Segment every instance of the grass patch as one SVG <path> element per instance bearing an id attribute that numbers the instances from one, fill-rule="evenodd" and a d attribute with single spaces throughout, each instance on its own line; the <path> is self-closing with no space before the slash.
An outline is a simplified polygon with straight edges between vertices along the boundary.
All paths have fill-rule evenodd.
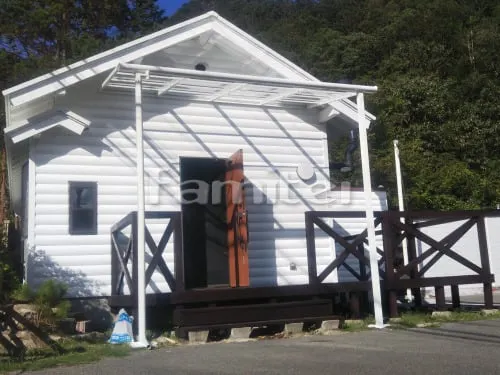
<path id="1" fill-rule="evenodd" d="M 365 330 L 369 329 L 369 325 L 375 323 L 375 322 L 374 318 L 370 316 L 362 320 L 346 320 L 342 323 L 341 328 L 343 331 L 352 332 L 356 332 Z"/>
<path id="2" fill-rule="evenodd" d="M 481 312 L 471 311 L 453 311 L 448 315 L 432 316 L 432 313 L 420 313 L 416 312 L 408 313 L 403 313 L 400 318 L 398 318 L 390 323 L 391 327 L 398 328 L 437 327 L 439 327 L 442 323 L 457 322 L 461 322 L 482 320 L 499 319 L 500 317 L 500 311 L 492 314 L 485 314 Z"/>
<path id="3" fill-rule="evenodd" d="M 389 322 L 391 328 L 411 328 L 424 327 L 429 328 L 438 327 L 444 323 L 459 322 L 500 319 L 500 310 L 495 313 L 489 314 L 485 314 L 479 311 L 453 311 L 448 315 L 434 316 L 429 312 L 410 312 L 401 314 L 399 318 L 393 319 Z M 369 329 L 369 325 L 375 322 L 373 317 L 369 317 L 362 320 L 347 320 L 342 324 L 341 329 L 348 332 L 355 332 Z"/>
<path id="4" fill-rule="evenodd" d="M 5 373 L 18 370 L 25 371 L 31 371 L 62 366 L 70 366 L 89 363 L 97 361 L 105 357 L 123 357 L 129 354 L 131 348 L 127 345 L 112 345 L 102 341 L 91 340 L 87 341 L 70 339 L 66 339 L 58 343 L 64 348 L 64 353 L 60 354 L 50 349 L 27 350 L 23 358 L 16 358 L 4 356 L 0 356 L 0 373 Z"/>

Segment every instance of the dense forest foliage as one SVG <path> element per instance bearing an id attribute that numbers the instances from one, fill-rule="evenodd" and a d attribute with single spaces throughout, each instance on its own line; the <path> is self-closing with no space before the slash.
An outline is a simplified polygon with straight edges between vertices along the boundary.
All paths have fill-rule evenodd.
<path id="1" fill-rule="evenodd" d="M 369 110 L 378 117 L 370 131 L 370 141 L 374 186 L 383 185 L 388 189 L 391 202 L 395 203 L 395 173 L 392 141 L 397 138 L 400 144 L 407 204 L 409 208 L 464 209 L 495 207 L 500 201 L 500 57 L 500 2 L 494 0 L 192 0 L 167 20 L 153 0 L 94 0 L 82 1 L 60 0 L 0 0 L 0 89 L 159 28 L 214 10 L 322 80 L 375 84 L 381 89 L 377 94 L 367 97 Z M 354 182 L 360 180 L 358 167 L 352 178 Z"/>

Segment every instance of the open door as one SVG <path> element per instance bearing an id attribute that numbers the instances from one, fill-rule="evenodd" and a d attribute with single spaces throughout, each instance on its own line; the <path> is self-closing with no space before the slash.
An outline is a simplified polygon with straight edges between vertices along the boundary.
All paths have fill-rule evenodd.
<path id="1" fill-rule="evenodd" d="M 239 150 L 229 158 L 225 178 L 226 212 L 226 217 L 228 232 L 227 236 L 229 265 L 229 278 L 231 287 L 244 287 L 249 286 L 248 243 L 248 222 L 244 191 L 243 150 Z"/>

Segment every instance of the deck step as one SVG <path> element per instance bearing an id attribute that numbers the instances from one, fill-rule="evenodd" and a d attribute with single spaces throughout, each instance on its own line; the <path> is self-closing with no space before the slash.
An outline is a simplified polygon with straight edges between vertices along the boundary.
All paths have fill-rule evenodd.
<path id="1" fill-rule="evenodd" d="M 284 322 L 282 323 L 301 321 L 312 320 L 327 316 L 331 316 L 333 313 L 332 301 L 328 299 L 317 299 L 306 301 L 252 304 L 232 306 L 201 307 L 181 308 L 177 308 L 174 312 L 173 320 L 175 325 L 179 327 L 216 328 L 229 328 L 243 326 L 261 325 L 267 322 Z"/>

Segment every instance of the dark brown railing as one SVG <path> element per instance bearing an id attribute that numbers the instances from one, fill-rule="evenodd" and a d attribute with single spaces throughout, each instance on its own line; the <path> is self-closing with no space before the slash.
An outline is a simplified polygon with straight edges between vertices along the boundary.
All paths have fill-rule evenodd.
<path id="1" fill-rule="evenodd" d="M 484 307 L 493 308 L 492 284 L 495 276 L 491 274 L 485 223 L 485 215 L 498 215 L 499 211 L 458 211 L 446 212 L 430 211 L 412 212 L 408 211 L 400 213 L 391 211 L 382 213 L 383 227 L 384 253 L 386 264 L 393 264 L 394 251 L 406 237 L 408 245 L 408 253 L 409 263 L 398 269 L 392 267 L 387 269 L 385 287 L 388 293 L 389 311 L 391 317 L 397 316 L 397 290 L 412 289 L 416 304 L 421 305 L 420 287 L 434 287 L 437 308 L 442 310 L 446 307 L 444 287 L 451 286 L 453 307 L 460 307 L 459 285 L 468 284 L 484 284 Z M 453 247 L 472 227 L 476 227 L 478 236 L 477 250 L 479 251 L 481 266 L 477 265 L 454 250 Z M 439 277 L 426 277 L 426 273 L 435 266 L 443 256 L 447 256 L 470 270 L 471 275 L 462 275 Z M 440 240 L 435 239 L 423 232 L 423 228 L 461 221 L 466 221 Z M 430 247 L 417 256 L 416 247 L 417 239 Z"/>
<path id="2" fill-rule="evenodd" d="M 355 235 L 347 235 L 338 232 L 323 220 L 325 218 L 337 219 L 346 218 L 365 218 L 365 212 L 345 212 L 323 211 L 311 211 L 305 213 L 306 231 L 307 249 L 309 276 L 309 283 L 321 283 L 336 269 L 343 267 L 353 276 L 359 281 L 369 281 L 371 278 L 370 271 L 365 271 L 370 269 L 370 261 L 369 257 L 365 252 L 364 244 L 368 244 L 368 234 L 366 229 L 360 233 Z M 315 225 L 329 236 L 335 240 L 336 244 L 341 246 L 344 249 L 318 276 L 316 262 L 315 233 Z M 346 261 L 351 254 L 359 260 L 359 273 L 354 270 Z M 382 278 L 385 276 L 383 252 L 379 247 L 377 251 L 381 257 L 379 264 L 379 271 Z M 376 233 L 381 234 L 381 227 L 382 220 L 379 213 L 377 213 L 374 221 L 375 229 L 380 228 Z"/>
<path id="3" fill-rule="evenodd" d="M 171 291 L 184 290 L 184 274 L 182 258 L 182 237 L 181 212 L 145 212 L 145 219 L 170 219 L 158 244 L 156 244 L 146 224 L 145 229 L 145 238 L 147 247 L 152 257 L 146 270 L 146 287 L 150 282 L 153 274 L 157 267 L 169 286 Z M 131 212 L 111 228 L 112 281 L 111 279 L 112 292 L 112 296 L 119 296 L 124 294 L 124 288 L 125 282 L 131 295 L 136 295 L 138 287 L 137 217 L 137 212 Z M 174 256 L 175 272 L 173 274 L 163 259 L 163 254 L 172 235 L 174 242 Z M 130 231 L 128 236 L 123 232 L 130 227 Z"/>
<path id="4" fill-rule="evenodd" d="M 366 217 L 364 212 L 309 211 L 305 213 L 306 237 L 309 278 L 309 285 L 314 286 L 324 285 L 326 279 L 334 270 L 338 270 L 343 266 L 357 281 L 339 281 L 333 284 L 329 283 L 330 290 L 340 292 L 340 297 L 349 303 L 349 308 L 353 317 L 360 317 L 363 311 L 369 311 L 368 296 L 371 286 L 370 260 L 364 245 L 368 243 L 368 234 L 366 229 L 357 234 L 345 234 L 341 227 L 328 225 L 323 219 L 360 218 Z M 319 275 L 317 270 L 316 257 L 316 236 L 315 231 L 316 227 L 335 240 L 336 246 L 342 246 L 343 250 Z M 377 247 L 377 251 L 381 257 L 378 262 L 379 272 L 382 280 L 385 276 L 385 270 L 383 250 Z M 359 272 L 354 269 L 347 261 L 351 255 L 358 259 Z M 381 219 L 377 212 L 374 222 L 376 233 L 381 234 Z"/>
<path id="5" fill-rule="evenodd" d="M 386 211 L 374 213 L 376 233 L 383 236 L 383 250 L 377 247 L 377 252 L 381 257 L 378 262 L 382 287 L 384 288 L 388 303 L 389 315 L 394 318 L 398 314 L 397 305 L 398 293 L 411 288 L 416 306 L 422 306 L 421 288 L 434 286 L 437 309 L 446 308 L 444 286 L 450 286 L 452 293 L 452 303 L 454 307 L 460 307 L 459 285 L 470 284 L 484 284 L 484 307 L 493 308 L 492 284 L 495 276 L 491 274 L 485 225 L 485 216 L 500 216 L 500 211 L 452 211 L 448 212 L 432 211 L 408 212 Z M 365 212 L 310 211 L 305 213 L 307 248 L 310 284 L 323 283 L 327 276 L 336 269 L 343 267 L 361 283 L 367 283 L 370 279 L 369 267 L 370 261 L 364 245 L 368 243 L 367 230 L 355 235 L 346 235 L 328 224 L 322 219 L 365 218 Z M 319 275 L 316 264 L 315 227 L 319 228 L 344 249 Z M 473 226 L 477 226 L 478 240 L 477 248 L 481 262 L 480 266 L 454 251 L 453 247 Z M 443 256 L 447 256 L 469 269 L 472 274 L 440 277 L 427 277 L 426 274 Z M 421 228 L 462 221 L 466 221 L 440 240 L 436 240 L 423 232 Z M 408 241 L 408 250 L 409 264 L 397 268 L 396 255 L 401 252 L 401 246 L 404 239 Z M 359 273 L 345 262 L 351 254 L 359 260 Z M 430 247 L 417 256 L 416 248 L 418 240 Z"/>

